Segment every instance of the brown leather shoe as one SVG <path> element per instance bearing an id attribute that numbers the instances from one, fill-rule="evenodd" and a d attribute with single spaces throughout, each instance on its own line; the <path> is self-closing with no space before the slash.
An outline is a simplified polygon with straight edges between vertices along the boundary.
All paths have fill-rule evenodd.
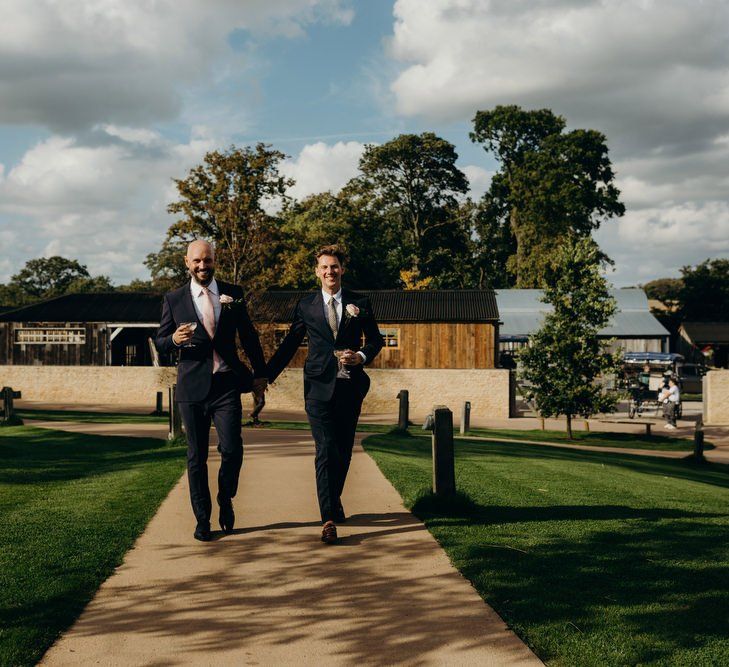
<path id="1" fill-rule="evenodd" d="M 338 541 L 336 526 L 331 520 L 324 523 L 322 530 L 321 541 L 327 544 L 334 544 Z"/>

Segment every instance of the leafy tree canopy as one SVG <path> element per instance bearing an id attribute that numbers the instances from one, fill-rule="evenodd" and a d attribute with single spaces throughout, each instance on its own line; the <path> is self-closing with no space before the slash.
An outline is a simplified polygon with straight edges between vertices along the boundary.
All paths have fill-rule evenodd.
<path id="1" fill-rule="evenodd" d="M 607 344 L 598 338 L 599 331 L 608 324 L 616 308 L 616 303 L 609 293 L 607 282 L 600 274 L 600 252 L 593 240 L 572 234 L 565 238 L 556 253 L 554 263 L 549 269 L 543 301 L 552 305 L 553 311 L 546 316 L 542 327 L 530 338 L 529 345 L 519 355 L 522 366 L 522 377 L 532 385 L 537 407 L 543 417 L 566 415 L 568 435 L 572 437 L 571 420 L 577 415 L 588 417 L 599 412 L 614 411 L 617 401 L 617 394 L 605 389 L 599 379 L 618 372 L 620 355 L 609 352 Z"/>
<path id="2" fill-rule="evenodd" d="M 565 133 L 565 120 L 548 109 L 526 111 L 517 106 L 498 106 L 493 110 L 476 112 L 471 140 L 484 145 L 485 150 L 494 154 L 501 168 L 494 176 L 490 187 L 482 201 L 481 229 L 502 240 L 502 248 L 513 248 L 505 266 L 513 276 L 517 287 L 540 287 L 544 285 L 552 262 L 566 236 L 570 234 L 587 237 L 606 220 L 624 214 L 624 207 L 619 198 L 604 135 L 594 130 L 575 130 Z M 509 235 L 514 238 L 510 244 L 503 241 Z M 607 256 L 600 254 L 601 261 L 608 261 Z"/>

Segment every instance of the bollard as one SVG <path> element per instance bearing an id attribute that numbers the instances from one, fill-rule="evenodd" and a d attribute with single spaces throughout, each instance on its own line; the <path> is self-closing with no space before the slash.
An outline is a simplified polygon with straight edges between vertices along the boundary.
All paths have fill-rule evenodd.
<path id="1" fill-rule="evenodd" d="M 399 407 L 398 430 L 403 431 L 407 431 L 409 423 L 409 391 L 404 389 L 398 393 L 397 397 L 399 400 Z"/>
<path id="2" fill-rule="evenodd" d="M 696 423 L 694 434 L 694 446 L 693 457 L 698 461 L 704 461 L 704 442 L 703 419 L 701 415 Z"/>
<path id="3" fill-rule="evenodd" d="M 154 414 L 159 415 L 163 414 L 163 392 L 156 392 L 156 405 Z"/>
<path id="4" fill-rule="evenodd" d="M 171 385 L 168 390 L 169 406 L 169 428 L 168 439 L 171 440 L 181 436 L 182 434 L 182 429 L 181 418 L 178 405 L 176 401 L 176 385 Z"/>
<path id="5" fill-rule="evenodd" d="M 433 477 L 433 490 L 436 495 L 443 496 L 449 496 L 454 494 L 456 490 L 455 479 L 453 435 L 453 420 L 451 410 L 444 406 L 435 406 L 434 411 L 434 425 L 432 437 Z"/>
<path id="6" fill-rule="evenodd" d="M 1 393 L 3 405 L 2 423 L 6 425 L 20 425 L 23 423 L 21 419 L 16 416 L 14 408 L 13 399 L 22 397 L 21 391 L 15 391 L 10 387 L 2 387 Z"/>
<path id="7" fill-rule="evenodd" d="M 466 433 L 470 430 L 470 417 L 471 405 L 470 401 L 465 401 L 462 408 L 461 418 L 460 425 L 460 434 L 462 435 Z"/>

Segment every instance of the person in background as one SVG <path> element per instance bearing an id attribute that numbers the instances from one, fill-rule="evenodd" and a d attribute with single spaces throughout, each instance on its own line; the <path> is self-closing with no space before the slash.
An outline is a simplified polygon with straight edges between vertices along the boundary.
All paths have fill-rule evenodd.
<path id="1" fill-rule="evenodd" d="M 668 386 L 663 389 L 659 395 L 658 400 L 662 402 L 663 406 L 663 414 L 667 422 L 665 428 L 671 430 L 677 429 L 676 422 L 676 415 L 678 406 L 680 399 L 680 393 L 676 376 L 672 376 L 668 378 Z"/>

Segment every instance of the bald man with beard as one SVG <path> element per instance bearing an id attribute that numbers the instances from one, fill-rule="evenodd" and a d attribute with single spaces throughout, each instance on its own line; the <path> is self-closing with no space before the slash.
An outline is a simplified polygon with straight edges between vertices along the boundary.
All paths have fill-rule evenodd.
<path id="1" fill-rule="evenodd" d="M 224 533 L 231 534 L 235 520 L 232 501 L 236 494 L 243 455 L 241 429 L 242 409 L 240 396 L 241 392 L 264 391 L 266 384 L 266 366 L 258 335 L 247 312 L 243 290 L 238 286 L 215 279 L 215 256 L 213 247 L 207 241 L 197 240 L 189 244 L 184 260 L 191 278 L 189 283 L 165 295 L 160 326 L 154 343 L 161 354 L 179 353 L 176 395 L 188 442 L 187 464 L 191 503 L 197 523 L 193 538 L 204 542 L 211 539 L 210 521 L 212 504 L 208 480 L 207 463 L 211 422 L 215 424 L 221 461 L 218 477 L 219 522 Z M 239 359 L 236 348 L 236 332 L 253 369 L 253 374 Z"/>

